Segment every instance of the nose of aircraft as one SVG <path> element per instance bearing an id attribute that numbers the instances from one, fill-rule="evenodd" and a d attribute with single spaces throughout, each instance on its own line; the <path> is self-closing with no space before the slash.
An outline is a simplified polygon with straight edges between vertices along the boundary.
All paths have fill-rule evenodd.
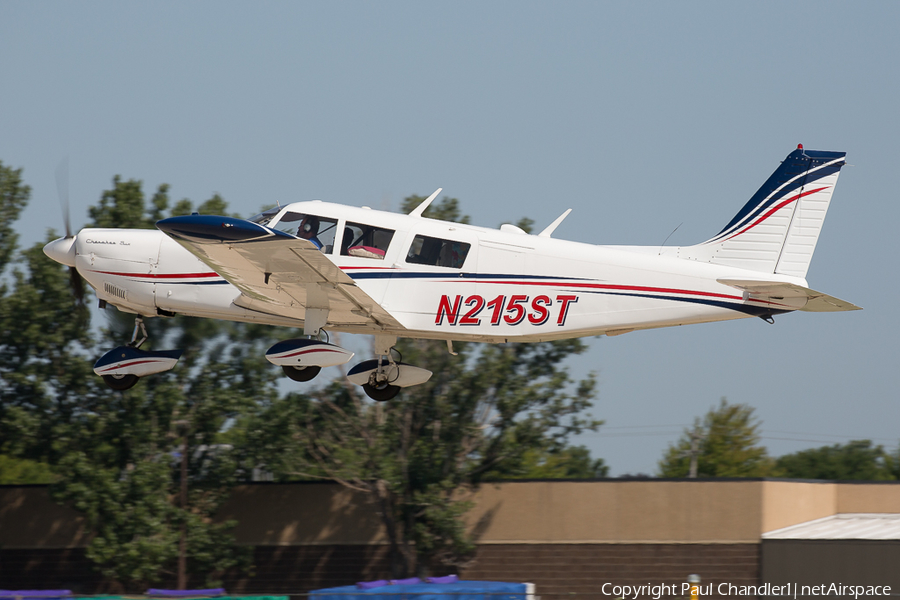
<path id="1" fill-rule="evenodd" d="M 70 267 L 75 267 L 75 261 L 76 252 L 75 243 L 75 236 L 60 238 L 50 242 L 44 246 L 43 251 L 48 257 L 57 262 Z"/>

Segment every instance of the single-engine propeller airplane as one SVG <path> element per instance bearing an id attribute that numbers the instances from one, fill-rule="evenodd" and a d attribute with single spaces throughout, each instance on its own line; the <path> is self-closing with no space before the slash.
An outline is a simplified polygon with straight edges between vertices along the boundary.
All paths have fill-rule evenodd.
<path id="1" fill-rule="evenodd" d="M 115 390 L 129 389 L 140 377 L 174 368 L 181 351 L 141 351 L 146 334 L 142 318 L 177 314 L 302 328 L 304 337 L 278 342 L 265 357 L 296 381 L 309 381 L 324 367 L 347 363 L 354 354 L 321 338 L 326 331 L 374 335 L 376 357 L 356 365 L 347 375 L 375 400 L 390 400 L 403 387 L 426 382 L 432 372 L 397 361 L 391 351 L 399 337 L 446 340 L 451 354 L 453 341 L 530 342 L 599 335 L 613 336 L 637 330 L 754 317 L 772 322 L 775 315 L 797 310 L 816 312 L 855 310 L 859 307 L 808 288 L 805 278 L 846 153 L 804 150 L 800 144 L 724 228 L 704 243 L 681 247 L 602 246 L 552 239 L 552 234 L 571 208 L 535 236 L 507 223 L 498 230 L 424 218 L 423 212 L 441 192 L 440 188 L 407 215 L 321 202 L 300 202 L 274 208 L 248 219 L 196 214 L 162 219 L 155 230 L 86 228 L 45 245 L 47 256 L 76 270 L 96 292 L 102 306 L 108 304 L 137 315 L 132 341 L 105 354 L 93 369 Z"/>

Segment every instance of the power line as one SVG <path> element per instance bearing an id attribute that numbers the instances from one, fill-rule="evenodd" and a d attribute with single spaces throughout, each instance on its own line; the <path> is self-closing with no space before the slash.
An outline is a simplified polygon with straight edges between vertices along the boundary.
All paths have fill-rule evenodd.
<path id="1" fill-rule="evenodd" d="M 873 437 L 856 435 L 821 433 L 801 432 L 777 430 L 764 430 L 759 439 L 766 440 L 830 444 L 839 443 L 843 440 L 866 440 L 876 443 L 885 443 L 900 442 L 900 438 Z M 689 425 L 681 424 L 662 424 L 656 425 L 601 426 L 598 432 L 586 432 L 581 435 L 585 436 L 611 438 L 644 437 L 677 436 L 688 432 Z M 807 436 L 805 437 L 783 437 L 785 436 Z M 784 436 L 778 435 L 765 435 L 768 434 L 784 434 Z"/>

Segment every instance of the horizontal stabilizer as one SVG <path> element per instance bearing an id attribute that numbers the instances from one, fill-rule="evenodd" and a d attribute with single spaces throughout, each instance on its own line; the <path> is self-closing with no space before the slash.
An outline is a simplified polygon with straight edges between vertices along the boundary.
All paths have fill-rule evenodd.
<path id="1" fill-rule="evenodd" d="M 861 310 L 861 308 L 853 304 L 811 289 L 791 283 L 753 280 L 723 279 L 717 279 L 719 283 L 738 289 L 746 293 L 750 299 L 772 301 L 795 300 L 806 298 L 806 303 L 797 310 L 809 312 L 831 312 Z"/>

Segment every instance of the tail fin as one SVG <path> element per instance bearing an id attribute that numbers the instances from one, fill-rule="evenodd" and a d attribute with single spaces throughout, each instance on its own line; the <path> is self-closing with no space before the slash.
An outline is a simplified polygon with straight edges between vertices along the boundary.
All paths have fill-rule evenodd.
<path id="1" fill-rule="evenodd" d="M 694 246 L 679 249 L 679 257 L 768 273 L 775 273 L 805 278 L 826 214 L 841 167 L 845 164 L 845 152 L 805 151 L 801 144 L 783 162 L 726 227 L 710 240 Z"/>

